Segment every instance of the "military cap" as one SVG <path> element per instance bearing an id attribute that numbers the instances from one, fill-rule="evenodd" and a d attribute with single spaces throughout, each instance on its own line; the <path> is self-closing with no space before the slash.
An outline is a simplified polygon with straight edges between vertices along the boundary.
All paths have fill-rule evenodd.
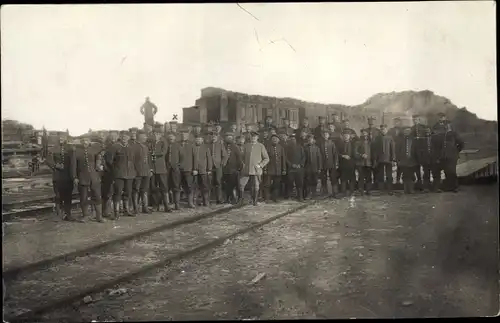
<path id="1" fill-rule="evenodd" d="M 159 125 L 161 126 L 155 125 L 157 126 L 153 127 L 153 132 L 158 133 L 164 132 L 163 131 L 163 126 Z"/>
<path id="2" fill-rule="evenodd" d="M 251 134 L 251 136 L 259 136 L 259 133 L 255 131 L 252 131 Z"/>
<path id="3" fill-rule="evenodd" d="M 269 137 L 271 138 L 275 137 L 279 139 L 280 139 L 278 135 L 276 134 L 274 134 Z"/>
<path id="4" fill-rule="evenodd" d="M 289 138 L 296 138 L 296 135 L 294 133 L 290 133 L 292 134 L 288 135 Z"/>
<path id="5" fill-rule="evenodd" d="M 386 124 L 382 124 L 381 123 L 380 128 L 383 129 L 387 128 L 387 125 Z"/>
<path id="6" fill-rule="evenodd" d="M 347 119 L 342 120 L 343 123 L 348 122 L 349 122 L 349 119 L 345 118 Z"/>
<path id="7" fill-rule="evenodd" d="M 399 121 L 402 119 L 400 117 L 396 117 L 392 120 Z"/>
<path id="8" fill-rule="evenodd" d="M 412 118 L 416 118 L 421 116 L 418 114 L 414 114 L 413 113 Z"/>
<path id="9" fill-rule="evenodd" d="M 177 124 L 178 122 L 174 120 L 173 120 L 168 123 L 170 124 Z"/>
<path id="10" fill-rule="evenodd" d="M 225 133 L 225 136 L 233 136 L 236 135 L 232 132 L 229 132 L 229 131 Z"/>
<path id="11" fill-rule="evenodd" d="M 351 132 L 346 129 L 341 133 L 344 135 L 351 135 Z"/>
<path id="12" fill-rule="evenodd" d="M 375 120 L 377 119 L 373 116 L 369 116 L 368 119 L 369 120 Z"/>
<path id="13" fill-rule="evenodd" d="M 133 128 L 129 128 L 129 132 L 133 133 L 137 133 L 139 129 L 136 127 L 131 127 Z"/>
<path id="14" fill-rule="evenodd" d="M 121 130 L 119 133 L 119 135 L 130 135 L 128 131 L 124 130 Z"/>
<path id="15" fill-rule="evenodd" d="M 447 115 L 446 114 L 442 112 L 440 112 L 437 114 L 439 117 L 443 117 Z"/>
<path id="16" fill-rule="evenodd" d="M 138 129 L 137 131 L 137 135 L 146 134 L 146 131 L 142 130 L 143 129 Z"/>

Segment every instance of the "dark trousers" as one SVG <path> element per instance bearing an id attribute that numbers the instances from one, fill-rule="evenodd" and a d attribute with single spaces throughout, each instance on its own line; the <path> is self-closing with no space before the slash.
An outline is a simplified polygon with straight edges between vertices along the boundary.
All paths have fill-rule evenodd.
<path id="1" fill-rule="evenodd" d="M 423 164 L 425 165 L 422 165 L 423 172 L 422 181 L 423 179 L 423 184 L 425 189 L 430 189 L 431 187 L 431 179 L 430 179 L 432 171 L 432 165 L 428 164 Z"/>
<path id="2" fill-rule="evenodd" d="M 398 183 L 401 181 L 402 177 L 402 169 L 400 165 L 398 163 L 397 167 L 397 171 L 396 180 Z"/>
<path id="3" fill-rule="evenodd" d="M 55 196 L 55 203 L 60 206 L 71 206 L 72 201 L 73 183 L 71 179 L 55 181 L 53 183 L 53 188 Z"/>
<path id="4" fill-rule="evenodd" d="M 303 198 L 304 188 L 304 173 L 303 169 L 294 169 L 293 171 L 289 171 L 288 175 L 287 176 L 289 186 L 289 190 L 292 191 L 294 186 L 296 190 L 298 199 L 302 199 Z"/>
<path id="5" fill-rule="evenodd" d="M 174 169 L 172 168 L 168 170 L 168 187 L 174 192 L 179 192 L 181 188 L 181 173 L 178 169 Z"/>
<path id="6" fill-rule="evenodd" d="M 142 176 L 140 177 L 136 177 L 133 181 L 133 191 L 134 193 L 138 193 L 142 195 L 149 192 L 150 182 L 151 177 L 149 176 Z"/>
<path id="7" fill-rule="evenodd" d="M 318 176 L 318 172 L 306 171 L 305 172 L 303 190 L 304 188 L 304 195 L 302 196 L 306 197 L 309 196 L 309 191 L 312 195 L 316 193 L 316 189 Z"/>
<path id="8" fill-rule="evenodd" d="M 358 188 L 361 192 L 365 190 L 369 192 L 371 189 L 372 180 L 373 168 L 368 166 L 360 166 L 359 168 L 358 166 L 359 180 L 359 184 Z"/>
<path id="9" fill-rule="evenodd" d="M 221 203 L 222 195 L 223 174 L 223 172 L 222 168 L 216 168 L 212 170 L 210 178 L 210 188 L 211 192 L 215 195 L 216 200 Z"/>
<path id="10" fill-rule="evenodd" d="M 377 168 L 378 182 L 381 184 L 392 185 L 393 181 L 393 176 L 392 163 L 378 163 Z"/>
<path id="11" fill-rule="evenodd" d="M 457 161 L 456 159 L 441 159 L 439 165 L 439 172 L 444 171 L 445 175 L 444 186 L 445 190 L 454 190 L 458 188 L 458 179 L 456 171 Z"/>
<path id="12" fill-rule="evenodd" d="M 180 183 L 185 193 L 190 194 L 192 190 L 193 183 L 193 177 L 192 172 L 188 171 L 183 171 L 179 174 L 181 175 L 180 178 L 181 179 Z"/>
<path id="13" fill-rule="evenodd" d="M 354 165 L 345 163 L 340 165 L 340 175 L 341 189 L 342 193 L 345 193 L 348 189 L 352 193 L 355 189 L 356 182 L 355 167 Z"/>
<path id="14" fill-rule="evenodd" d="M 274 201 L 277 197 L 281 189 L 282 179 L 282 175 L 271 175 L 265 174 L 264 173 L 262 181 L 263 179 L 262 187 L 264 191 L 264 198 L 265 200 L 269 199 L 269 193 L 271 193 L 271 197 Z"/>
<path id="15" fill-rule="evenodd" d="M 80 185 L 78 186 L 80 198 L 80 204 L 82 208 L 83 209 L 87 207 L 88 205 L 88 201 L 89 193 L 95 205 L 97 205 L 101 204 L 102 199 L 101 198 L 101 183 L 97 181 L 95 182 L 91 182 L 90 185 Z"/>
<path id="16" fill-rule="evenodd" d="M 286 198 L 289 198 L 291 189 L 289 185 L 289 183 L 287 179 L 287 175 L 279 175 L 281 176 L 280 181 L 280 188 L 277 192 L 281 192 L 282 196 Z"/>
<path id="17" fill-rule="evenodd" d="M 321 173 L 321 183 L 322 189 L 326 192 L 328 192 L 327 182 L 329 177 L 332 188 L 332 193 L 335 193 L 336 186 L 338 181 L 337 170 L 334 168 L 326 168 L 328 169 L 324 169 Z"/>
<path id="18" fill-rule="evenodd" d="M 199 174 L 193 177 L 194 181 L 194 184 L 196 184 L 196 188 L 200 191 L 204 193 L 208 192 L 210 187 L 209 176 L 208 174 Z"/>
<path id="19" fill-rule="evenodd" d="M 414 167 L 414 174 L 416 178 L 416 179 L 419 184 L 420 185 L 422 181 L 422 175 L 421 173 L 422 165 L 419 164 Z"/>
<path id="20" fill-rule="evenodd" d="M 131 199 L 133 183 L 133 179 L 115 179 L 113 187 L 114 192 L 113 197 L 114 204 L 115 203 L 119 203 L 122 198 L 127 201 Z"/>
<path id="21" fill-rule="evenodd" d="M 150 186 L 152 190 L 152 192 L 159 192 L 162 194 L 168 193 L 168 178 L 166 173 L 164 174 L 153 174 L 150 179 Z"/>
<path id="22" fill-rule="evenodd" d="M 415 176 L 414 178 L 415 172 L 415 166 L 402 166 L 401 165 L 403 182 L 414 182 L 415 180 Z"/>
<path id="23" fill-rule="evenodd" d="M 102 178 L 102 198 L 104 201 L 108 201 L 113 195 L 113 174 L 110 172 L 104 172 Z"/>
<path id="24" fill-rule="evenodd" d="M 228 174 L 224 174 L 223 177 L 223 186 L 226 197 L 227 200 L 231 198 L 235 189 L 238 191 L 238 173 L 236 172 L 234 173 Z"/>

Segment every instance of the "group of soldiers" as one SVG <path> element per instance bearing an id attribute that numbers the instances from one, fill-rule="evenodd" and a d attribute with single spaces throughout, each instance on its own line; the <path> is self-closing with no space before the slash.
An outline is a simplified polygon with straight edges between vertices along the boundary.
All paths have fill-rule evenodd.
<path id="1" fill-rule="evenodd" d="M 175 120 L 170 122 L 168 133 L 161 124 L 151 125 L 145 124 L 144 129 L 131 128 L 127 131 L 112 132 L 98 143 L 91 143 L 90 138 L 81 138 L 81 145 L 69 147 L 66 134 L 61 134 L 58 145 L 49 150 L 46 162 L 53 170 L 53 184 L 56 197 L 56 211 L 67 220 L 83 222 L 89 217 L 89 194 L 92 199 L 96 221 L 103 222 L 105 217 L 115 220 L 122 214 L 129 216 L 152 213 L 151 207 L 159 212 L 161 204 L 166 213 L 180 208 L 181 193 L 185 195 L 189 209 L 196 207 L 198 198 L 205 207 L 213 199 L 218 203 L 244 204 L 244 190 L 250 181 L 251 202 L 255 205 L 260 197 L 266 201 L 290 198 L 294 191 L 299 201 L 317 196 L 318 179 L 321 183 L 321 194 L 338 197 L 339 193 L 349 196 L 358 189 L 361 195 L 370 194 L 374 184 L 389 194 L 393 193 L 393 166 L 397 165 L 397 183 L 402 177 L 405 194 L 413 193 L 415 184 L 423 191 L 441 192 L 441 170 L 445 172 L 447 190 L 457 191 L 456 162 L 464 144 L 442 112 L 438 122 L 431 128 L 424 125 L 418 115 L 413 115 L 413 127 L 404 127 L 397 117 L 391 130 L 386 125 L 374 126 L 374 118 L 368 118 L 368 127 L 362 129 L 359 136 L 349 125 L 349 119 L 340 120 L 338 115 L 333 115 L 333 122 L 327 123 L 325 117 L 320 117 L 318 126 L 311 129 L 307 117 L 297 129 L 291 128 L 289 120 L 283 120 L 283 127 L 275 127 L 271 118 L 257 125 L 246 125 L 240 129 L 234 123 L 224 134 L 221 125 L 217 125 L 209 132 L 203 132 L 200 124 L 187 131 L 179 131 Z M 71 213 L 72 192 L 75 184 L 78 188 L 83 217 L 76 219 Z M 331 194 L 328 189 L 328 181 L 331 185 Z"/>

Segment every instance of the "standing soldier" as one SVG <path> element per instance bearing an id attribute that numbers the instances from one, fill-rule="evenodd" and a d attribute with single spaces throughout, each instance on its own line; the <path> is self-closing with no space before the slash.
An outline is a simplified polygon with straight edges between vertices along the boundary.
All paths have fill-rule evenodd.
<path id="1" fill-rule="evenodd" d="M 289 199 L 290 194 L 290 190 L 288 181 L 286 175 L 282 175 L 281 182 L 280 180 L 281 186 L 280 191 L 282 196 L 286 199 Z M 279 141 L 280 146 L 284 148 L 288 143 L 288 132 L 284 129 L 286 128 L 282 128 L 278 136 L 280 140 Z"/>
<path id="2" fill-rule="evenodd" d="M 223 186 L 225 189 L 225 203 L 236 203 L 237 199 L 235 195 L 235 190 L 238 191 L 238 172 L 241 166 L 241 152 L 234 142 L 234 133 L 230 132 L 227 132 L 225 138 L 225 142 L 224 146 L 227 153 L 227 161 L 223 167 Z"/>
<path id="3" fill-rule="evenodd" d="M 417 187 L 420 191 L 422 188 L 422 177 L 421 170 L 422 166 L 425 162 L 425 157 L 427 148 L 426 129 L 427 127 L 421 123 L 420 115 L 416 114 L 412 116 L 414 124 L 411 129 L 411 135 L 413 138 L 413 144 L 415 149 L 416 155 L 415 157 L 417 164 L 415 167 L 415 173 L 417 180 Z"/>
<path id="4" fill-rule="evenodd" d="M 373 145 L 375 141 L 376 137 L 380 136 L 381 134 L 380 130 L 376 127 L 374 125 L 376 118 L 372 116 L 368 116 L 368 127 L 364 129 L 362 129 L 366 131 L 368 140 L 373 151 Z M 376 182 L 377 175 L 376 172 L 374 168 L 370 168 L 370 171 L 369 176 L 367 180 L 368 183 L 372 184 Z"/>
<path id="5" fill-rule="evenodd" d="M 182 140 L 179 146 L 179 169 L 181 176 L 181 185 L 188 198 L 188 204 L 189 208 L 194 208 L 194 196 L 192 191 L 193 183 L 193 175 L 194 149 L 193 145 L 189 141 L 189 132 L 182 132 Z"/>
<path id="6" fill-rule="evenodd" d="M 380 188 L 385 188 L 390 196 L 392 193 L 393 174 L 392 165 L 396 162 L 395 147 L 395 142 L 392 136 L 388 135 L 387 125 L 380 125 L 381 132 L 381 136 L 377 137 L 375 141 L 374 150 L 374 159 L 377 166 L 377 171 L 378 177 L 377 179 L 380 184 Z"/>
<path id="7" fill-rule="evenodd" d="M 146 123 L 152 126 L 154 125 L 154 115 L 157 113 L 158 109 L 156 105 L 155 105 L 151 102 L 149 97 L 146 97 L 146 99 L 145 103 L 141 106 L 140 110 L 141 114 L 143 114 L 145 118 L 145 123 Z"/>
<path id="8" fill-rule="evenodd" d="M 356 177 L 355 172 L 356 167 L 355 158 L 355 141 L 351 140 L 351 133 L 347 131 L 343 133 L 343 140 L 342 144 L 339 148 L 339 153 L 340 157 L 339 164 L 340 175 L 341 185 L 341 192 L 347 196 L 351 196 L 354 192 L 355 188 Z M 346 192 L 349 188 L 349 193 Z"/>
<path id="9" fill-rule="evenodd" d="M 170 132 L 167 136 L 168 141 L 166 157 L 166 164 L 168 184 L 167 187 L 172 190 L 172 197 L 174 204 L 174 209 L 179 210 L 180 195 L 181 183 L 181 175 L 179 167 L 180 159 L 180 145 L 177 139 L 176 133 Z"/>
<path id="10" fill-rule="evenodd" d="M 388 134 L 393 138 L 395 143 L 397 143 L 403 136 L 403 132 L 402 121 L 400 117 L 396 117 L 393 121 L 394 123 L 394 127 L 390 129 L 389 128 Z M 401 180 L 402 173 L 401 169 L 399 165 L 397 165 L 397 174 L 396 181 L 398 184 Z"/>
<path id="11" fill-rule="evenodd" d="M 342 136 L 342 132 L 336 127 L 334 123 L 329 123 L 328 126 L 329 138 L 338 148 L 343 139 Z"/>
<path id="12" fill-rule="evenodd" d="M 223 141 L 223 139 L 222 126 L 218 123 L 216 123 L 215 126 L 215 132 L 217 135 L 218 141 L 221 142 Z"/>
<path id="13" fill-rule="evenodd" d="M 290 125 L 290 120 L 287 118 L 283 118 L 283 127 L 279 130 L 282 130 L 280 131 L 287 134 L 287 136 L 289 136 L 294 133 L 295 133 L 295 129 L 293 129 Z"/>
<path id="14" fill-rule="evenodd" d="M 112 150 L 112 154 L 106 155 L 107 163 L 111 165 L 114 173 L 113 201 L 114 215 L 112 219 L 119 219 L 119 213 L 120 199 L 122 199 L 122 192 L 125 192 L 123 200 L 124 213 L 129 216 L 134 216 L 134 214 L 130 212 L 129 206 L 129 202 L 132 192 L 133 181 L 136 176 L 134 151 L 132 147 L 128 145 L 130 134 L 126 131 L 120 131 L 120 138 L 119 142 L 114 144 L 114 149 Z"/>
<path id="15" fill-rule="evenodd" d="M 169 122 L 170 128 L 170 133 L 174 134 L 175 138 L 176 138 L 176 142 L 180 142 L 182 139 L 182 135 L 179 133 L 178 128 L 178 122 L 174 120 L 173 120 Z"/>
<path id="16" fill-rule="evenodd" d="M 230 126 L 230 128 L 229 132 L 233 134 L 233 136 L 237 137 L 240 134 L 238 130 L 238 125 L 236 123 L 232 123 Z"/>
<path id="17" fill-rule="evenodd" d="M 422 164 L 423 172 L 423 176 L 424 192 L 428 193 L 431 189 L 433 191 L 440 188 L 431 185 L 430 177 L 432 172 L 433 177 L 436 175 L 436 177 L 440 177 L 440 174 L 436 174 L 435 171 L 437 162 L 437 157 L 435 153 L 435 149 L 431 134 L 431 130 L 428 126 L 425 129 L 425 135 L 426 139 L 425 141 L 426 145 L 424 150 L 420 154 L 420 161 Z M 434 177 L 434 181 L 436 180 Z"/>
<path id="18" fill-rule="evenodd" d="M 322 139 L 323 135 L 324 132 L 328 130 L 327 128 L 326 119 L 324 116 L 320 116 L 319 119 L 319 124 L 314 130 L 314 136 L 316 140 L 316 141 L 320 141 Z"/>
<path id="19" fill-rule="evenodd" d="M 73 185 L 71 174 L 71 149 L 68 143 L 68 139 L 66 133 L 59 133 L 58 145 L 48 150 L 46 162 L 52 171 L 52 182 L 55 195 L 55 208 L 57 216 L 70 221 L 75 221 L 71 214 L 72 205 Z"/>
<path id="20" fill-rule="evenodd" d="M 251 189 L 251 196 L 254 207 L 257 205 L 258 193 L 262 175 L 262 169 L 266 166 L 269 161 L 269 157 L 264 145 L 258 142 L 258 138 L 259 134 L 256 132 L 251 132 L 251 142 L 247 143 L 243 146 L 242 167 L 240 178 L 240 185 L 239 189 L 240 199 L 239 204 L 243 205 L 244 190 L 249 180 L 251 181 L 252 188 Z"/>
<path id="21" fill-rule="evenodd" d="M 245 126 L 245 132 L 244 134 L 246 142 L 249 143 L 252 141 L 252 133 L 254 132 L 254 128 L 253 124 L 249 123 L 248 122 Z"/>
<path id="22" fill-rule="evenodd" d="M 264 125 L 266 129 L 275 128 L 274 123 L 273 125 L 273 120 L 271 116 L 266 116 L 265 125 Z"/>
<path id="23" fill-rule="evenodd" d="M 203 202 L 204 207 L 209 205 L 209 182 L 208 175 L 212 170 L 213 166 L 212 162 L 212 158 L 210 150 L 207 146 L 203 144 L 203 138 L 200 134 L 195 139 L 195 144 L 193 148 L 193 155 L 194 159 L 193 164 L 193 171 L 194 183 L 197 183 L 196 187 L 201 190 Z"/>
<path id="24" fill-rule="evenodd" d="M 309 134 L 306 129 L 302 129 L 299 135 L 299 138 L 297 139 L 297 143 L 302 146 L 304 147 L 308 144 L 308 140 Z"/>
<path id="25" fill-rule="evenodd" d="M 116 144 L 118 140 L 118 133 L 115 131 L 110 131 L 106 145 L 104 155 L 104 165 L 102 189 L 103 211 L 103 216 L 109 216 L 112 202 L 114 180 L 113 165 L 109 163 L 108 155 L 114 155 L 115 151 L 118 146 L 114 144 Z"/>
<path id="26" fill-rule="evenodd" d="M 265 130 L 261 131 L 259 139 L 259 142 L 265 145 L 266 147 L 269 143 L 270 145 L 270 140 L 269 131 L 267 129 L 263 129 Z"/>
<path id="27" fill-rule="evenodd" d="M 304 117 L 302 125 L 298 127 L 299 128 L 295 131 L 296 137 L 301 135 L 301 134 L 304 130 L 306 134 L 312 134 L 312 129 L 310 128 L 309 121 L 307 117 Z M 304 143 L 305 145 L 305 142 Z"/>
<path id="28" fill-rule="evenodd" d="M 363 129 L 361 132 L 361 138 L 356 143 L 355 148 L 356 162 L 358 169 L 359 179 L 358 188 L 361 195 L 364 195 L 366 189 L 366 194 L 369 195 L 371 190 L 371 182 L 370 178 L 372 173 L 373 164 L 372 143 L 370 140 L 369 133 L 367 129 Z"/>
<path id="29" fill-rule="evenodd" d="M 321 153 L 319 147 L 315 143 L 314 135 L 310 134 L 308 137 L 308 143 L 305 147 L 305 163 L 304 170 L 305 168 L 304 189 L 304 198 L 308 198 L 310 195 L 313 199 L 316 195 L 316 190 L 318 177 L 321 173 L 323 167 L 322 162 L 322 158 Z"/>
<path id="30" fill-rule="evenodd" d="M 193 145 L 197 136 L 202 136 L 202 126 L 199 124 L 197 124 L 193 126 L 193 128 L 192 132 L 189 137 L 189 140 Z"/>
<path id="31" fill-rule="evenodd" d="M 102 149 L 99 145 L 90 146 L 90 138 L 85 137 L 81 139 L 82 147 L 75 149 L 71 157 L 71 175 L 76 186 L 77 184 L 80 195 L 80 204 L 83 216 L 81 220 L 82 222 L 88 218 L 89 207 L 88 198 L 89 191 L 94 202 L 96 216 L 96 221 L 100 222 L 104 222 L 102 215 L 101 194 L 101 187 L 100 180 L 96 163 L 98 159 L 98 155 Z"/>
<path id="32" fill-rule="evenodd" d="M 446 132 L 448 127 L 446 126 L 451 123 L 449 122 L 451 121 L 447 120 L 445 113 L 441 112 L 439 112 L 438 115 L 438 122 L 433 126 L 432 131 L 433 134 L 441 134 Z"/>
<path id="33" fill-rule="evenodd" d="M 282 145 L 279 144 L 280 140 L 276 134 L 271 137 L 271 144 L 266 147 L 269 158 L 269 162 L 267 164 L 263 169 L 263 195 L 266 202 L 269 200 L 269 194 L 273 202 L 277 202 L 277 198 L 281 187 L 282 177 L 286 176 L 286 162 L 285 151 Z"/>
<path id="34" fill-rule="evenodd" d="M 415 157 L 415 147 L 413 138 L 411 135 L 411 128 L 403 128 L 403 135 L 401 139 L 398 143 L 396 147 L 396 155 L 398 164 L 402 167 L 404 191 L 407 194 L 412 194 L 414 190 L 414 171 L 417 164 Z"/>
<path id="35" fill-rule="evenodd" d="M 243 154 L 244 150 L 244 146 L 246 142 L 245 136 L 241 135 L 236 138 L 236 145 L 237 145 L 239 149 L 241 154 Z"/>
<path id="36" fill-rule="evenodd" d="M 298 200 L 301 202 L 303 201 L 304 186 L 304 175 L 305 159 L 306 159 L 304 147 L 298 144 L 296 138 L 294 134 L 290 135 L 290 140 L 289 144 L 285 148 L 285 152 L 287 163 L 287 179 L 289 186 L 289 190 L 292 191 L 295 184 Z"/>
<path id="37" fill-rule="evenodd" d="M 216 201 L 217 205 L 222 203 L 222 187 L 223 169 L 227 162 L 228 158 L 227 152 L 225 148 L 224 143 L 220 140 L 219 133 L 215 132 L 212 135 L 211 141 L 209 145 L 213 168 L 209 170 L 211 173 L 211 186 L 215 189 Z"/>
<path id="38" fill-rule="evenodd" d="M 337 112 L 334 112 L 332 115 L 333 120 L 332 121 L 332 122 L 335 127 L 335 131 L 340 135 L 341 135 L 343 130 L 342 128 L 343 126 L 341 122 L 340 117 Z"/>
<path id="39" fill-rule="evenodd" d="M 148 209 L 148 195 L 150 183 L 152 164 L 151 156 L 147 142 L 146 132 L 140 129 L 137 134 L 137 143 L 134 147 L 136 156 L 135 165 L 137 176 L 134 180 L 133 185 L 132 201 L 134 213 L 137 214 L 139 207 L 139 202 L 141 202 L 142 209 L 142 213 L 148 214 L 152 212 Z"/>
<path id="40" fill-rule="evenodd" d="M 446 129 L 444 133 L 435 133 L 436 151 L 437 156 L 439 159 L 439 175 L 443 169 L 444 170 L 445 176 L 445 187 L 447 191 L 458 192 L 458 180 L 456 170 L 457 163 L 460 151 L 464 148 L 464 142 L 458 134 L 457 132 L 452 129 L 451 123 L 445 123 Z"/>
<path id="41" fill-rule="evenodd" d="M 327 129 L 323 134 L 322 139 L 318 142 L 318 146 L 320 149 L 322 160 L 322 164 L 321 183 L 322 191 L 324 195 L 328 195 L 328 186 L 327 182 L 329 177 L 332 189 L 331 197 L 336 198 L 336 193 L 338 189 L 337 184 L 337 178 L 338 158 L 337 147 L 335 143 L 329 139 L 330 133 Z"/>
<path id="42" fill-rule="evenodd" d="M 162 137 L 162 126 L 154 128 L 155 141 L 150 152 L 151 156 L 151 168 L 152 172 L 151 183 L 152 194 L 157 197 L 159 195 L 160 199 L 155 199 L 158 203 L 158 211 L 160 202 L 161 200 L 164 206 L 164 211 L 169 213 L 173 210 L 169 207 L 167 167 L 166 163 L 167 159 L 167 151 L 168 145 Z"/>
<path id="43" fill-rule="evenodd" d="M 350 127 L 350 122 L 347 118 L 342 121 L 342 134 L 347 132 L 348 133 L 351 135 L 349 136 L 351 141 L 356 141 L 358 138 L 356 131 Z"/>

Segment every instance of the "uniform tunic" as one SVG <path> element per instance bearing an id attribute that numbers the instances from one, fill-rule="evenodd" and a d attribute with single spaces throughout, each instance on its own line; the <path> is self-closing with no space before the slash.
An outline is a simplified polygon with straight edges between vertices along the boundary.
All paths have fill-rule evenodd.
<path id="1" fill-rule="evenodd" d="M 72 200 L 73 185 L 71 173 L 71 159 L 72 149 L 67 145 L 59 145 L 50 149 L 49 150 L 46 160 L 46 164 L 52 169 L 52 176 L 53 188 L 55 195 L 56 203 L 62 203 L 69 206 Z"/>
<path id="2" fill-rule="evenodd" d="M 205 145 L 194 145 L 193 150 L 193 155 L 194 159 L 193 164 L 193 170 L 198 172 L 196 176 L 195 174 L 195 179 L 198 184 L 198 186 L 203 192 L 207 192 L 209 188 L 208 174 L 212 171 L 213 163 L 210 149 Z"/>
<path id="3" fill-rule="evenodd" d="M 151 162 L 151 155 L 149 149 L 147 145 L 142 143 L 137 143 L 134 147 L 136 156 L 135 165 L 137 176 L 134 180 L 133 187 L 133 191 L 137 193 L 143 194 L 148 192 L 149 188 L 152 167 Z"/>
<path id="4" fill-rule="evenodd" d="M 101 179 L 98 173 L 96 163 L 99 157 L 98 156 L 102 149 L 101 145 L 98 144 L 87 147 L 80 147 L 74 150 L 71 161 L 72 169 L 71 167 L 72 178 L 77 178 L 79 183 L 78 184 L 82 208 L 86 206 L 88 202 L 88 195 L 89 189 L 96 204 L 101 204 L 101 185 L 100 183 Z"/>
<path id="5" fill-rule="evenodd" d="M 304 165 L 305 173 L 305 186 L 312 186 L 316 187 L 318 175 L 318 173 L 323 169 L 321 152 L 319 148 L 316 144 L 309 144 L 305 146 L 305 167 Z"/>
<path id="6" fill-rule="evenodd" d="M 319 147 L 321 152 L 322 160 L 323 167 L 321 177 L 322 188 L 326 191 L 327 187 L 327 180 L 329 176 L 332 188 L 337 184 L 337 179 L 338 157 L 337 146 L 333 141 L 329 140 L 327 141 L 323 140 L 319 142 Z"/>
<path id="7" fill-rule="evenodd" d="M 114 180 L 114 200 L 116 204 L 122 198 L 121 194 L 123 190 L 125 193 L 123 197 L 126 201 L 130 200 L 132 192 L 133 180 L 136 176 L 135 163 L 135 156 L 133 147 L 120 142 L 114 144 L 110 154 L 106 154 L 107 164 L 110 164 L 113 170 Z"/>

